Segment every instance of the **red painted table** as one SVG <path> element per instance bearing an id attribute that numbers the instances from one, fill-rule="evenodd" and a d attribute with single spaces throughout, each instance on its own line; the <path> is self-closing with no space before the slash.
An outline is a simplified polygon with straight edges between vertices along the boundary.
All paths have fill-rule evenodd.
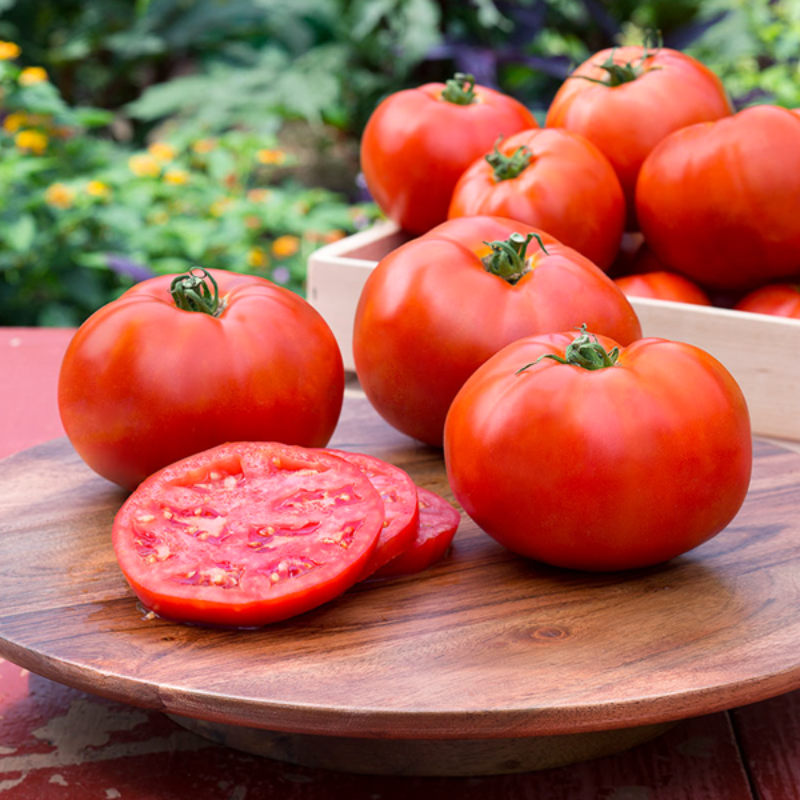
<path id="1" fill-rule="evenodd" d="M 559 769 L 519 775 L 470 778 L 394 778 L 355 776 L 308 769 L 253 757 L 213 745 L 181 728 L 160 714 L 93 697 L 26 672 L 11 663 L 0 661 L 0 800 L 58 799 L 71 800 L 149 799 L 244 800 L 281 795 L 285 800 L 342 797 L 387 800 L 416 796 L 420 800 L 448 795 L 470 800 L 496 797 L 544 800 L 800 800 L 800 691 L 740 709 L 684 721 L 660 738 L 620 755 Z M 0 328 L 0 371 L 4 377 L 0 408 L 0 457 L 63 435 L 56 406 L 56 383 L 59 364 L 72 332 L 67 330 Z"/>

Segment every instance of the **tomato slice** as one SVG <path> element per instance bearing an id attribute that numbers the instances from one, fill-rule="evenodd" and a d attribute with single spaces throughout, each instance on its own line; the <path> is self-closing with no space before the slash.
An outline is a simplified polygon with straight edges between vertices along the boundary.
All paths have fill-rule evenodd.
<path id="1" fill-rule="evenodd" d="M 384 503 L 368 478 L 354 465 L 323 451 L 273 443 L 229 443 L 176 462 L 145 480 L 120 509 L 113 524 L 113 543 L 122 572 L 145 607 L 166 618 L 183 622 L 240 627 L 262 626 L 307 611 L 341 594 L 360 578 L 377 545 L 384 518 Z"/>
<path id="2" fill-rule="evenodd" d="M 400 468 L 371 455 L 328 449 L 326 451 L 346 460 L 356 466 L 368 477 L 384 502 L 385 512 L 383 527 L 375 550 L 361 577 L 366 578 L 405 550 L 413 542 L 417 535 L 419 516 L 419 507 L 416 486 L 410 476 Z"/>
<path id="3" fill-rule="evenodd" d="M 374 573 L 375 577 L 386 577 L 410 574 L 423 570 L 443 557 L 451 544 L 460 522 L 460 512 L 445 499 L 437 494 L 422 487 L 417 487 L 419 502 L 419 527 L 416 537 L 409 547 Z"/>

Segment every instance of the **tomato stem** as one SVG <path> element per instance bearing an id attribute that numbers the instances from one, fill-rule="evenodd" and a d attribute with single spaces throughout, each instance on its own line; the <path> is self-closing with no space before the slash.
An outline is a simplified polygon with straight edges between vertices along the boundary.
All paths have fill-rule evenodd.
<path id="1" fill-rule="evenodd" d="M 587 332 L 587 327 L 585 323 L 581 326 L 579 335 L 567 346 L 564 357 L 554 354 L 544 354 L 534 361 L 517 370 L 515 374 L 518 375 L 546 358 L 552 359 L 558 363 L 577 366 L 589 370 L 597 370 L 615 366 L 618 361 L 620 353 L 619 348 L 615 347 L 610 351 L 606 351 L 600 343 L 595 335 Z"/>
<path id="2" fill-rule="evenodd" d="M 494 151 L 484 157 L 493 169 L 493 179 L 497 182 L 516 178 L 530 165 L 533 155 L 530 149 L 524 145 L 519 146 L 510 157 L 500 152 L 498 147 L 500 139 L 494 144 Z"/>
<path id="3" fill-rule="evenodd" d="M 482 260 L 487 271 L 500 277 L 513 285 L 521 279 L 523 275 L 530 271 L 529 258 L 526 251 L 531 240 L 535 237 L 543 253 L 549 255 L 539 234 L 531 232 L 527 237 L 515 232 L 510 235 L 509 239 L 504 241 L 483 242 L 492 249 L 492 253 Z"/>
<path id="4" fill-rule="evenodd" d="M 475 83 L 474 75 L 457 72 L 452 79 L 447 80 L 445 88 L 441 94 L 442 99 L 448 102 L 459 105 L 469 105 L 476 102 L 476 96 L 474 91 Z"/>
<path id="5" fill-rule="evenodd" d="M 202 267 L 191 268 L 187 273 L 176 276 L 170 286 L 170 293 L 177 307 L 183 310 L 205 313 L 214 316 L 219 316 L 225 306 L 220 301 L 217 283 L 211 274 Z M 210 288 L 206 281 L 210 282 Z"/>
<path id="6" fill-rule="evenodd" d="M 617 48 L 613 49 L 608 57 L 603 63 L 593 65 L 607 72 L 606 78 L 600 79 L 582 75 L 571 75 L 570 78 L 578 78 L 603 85 L 612 88 L 638 79 L 644 72 L 644 62 L 649 58 L 657 54 L 663 45 L 663 39 L 660 31 L 650 29 L 645 35 L 642 55 L 637 59 L 620 64 L 614 62 L 614 58 Z M 659 67 L 653 67 L 650 69 L 659 69 Z"/>

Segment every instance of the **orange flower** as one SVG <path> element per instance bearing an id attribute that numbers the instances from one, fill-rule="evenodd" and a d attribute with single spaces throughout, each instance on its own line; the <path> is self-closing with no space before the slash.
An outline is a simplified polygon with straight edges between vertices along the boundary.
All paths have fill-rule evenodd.
<path id="1" fill-rule="evenodd" d="M 107 198 L 110 194 L 110 189 L 108 185 L 98 180 L 92 180 L 87 183 L 86 187 L 86 191 L 90 196 L 100 198 Z"/>
<path id="2" fill-rule="evenodd" d="M 298 237 L 290 235 L 283 235 L 274 240 L 272 247 L 273 254 L 278 258 L 286 258 L 290 257 L 298 252 L 300 244 Z"/>
<path id="3" fill-rule="evenodd" d="M 190 177 L 188 172 L 181 169 L 173 168 L 167 170 L 164 175 L 165 182 L 175 185 L 184 185 L 189 182 Z"/>
<path id="4" fill-rule="evenodd" d="M 9 60 L 17 58 L 19 56 L 21 51 L 19 47 L 16 43 L 5 41 L 0 41 L 0 60 Z"/>
<path id="5" fill-rule="evenodd" d="M 328 244 L 342 239 L 346 236 L 345 232 L 339 229 L 335 229 L 330 231 L 323 236 L 323 241 Z"/>
<path id="6" fill-rule="evenodd" d="M 25 125 L 28 119 L 26 113 L 22 112 L 12 112 L 4 119 L 3 126 L 4 130 L 10 133 L 16 133 L 24 125 Z"/>
<path id="7" fill-rule="evenodd" d="M 206 138 L 195 141 L 192 145 L 192 150 L 196 153 L 202 155 L 210 153 L 215 148 L 217 144 L 216 140 L 212 138 Z"/>
<path id="8" fill-rule="evenodd" d="M 148 151 L 154 158 L 163 163 L 167 163 L 173 160 L 177 153 L 173 146 L 165 142 L 155 142 L 148 146 Z"/>
<path id="9" fill-rule="evenodd" d="M 270 190 L 263 188 L 256 188 L 248 191 L 246 196 L 249 201 L 257 203 L 264 202 L 270 197 Z"/>
<path id="10" fill-rule="evenodd" d="M 247 262 L 249 266 L 256 268 L 261 268 L 267 266 L 269 263 L 269 256 L 261 247 L 254 247 L 249 250 L 247 257 Z"/>
<path id="11" fill-rule="evenodd" d="M 61 183 L 54 183 L 45 191 L 45 200 L 48 205 L 61 209 L 67 209 L 71 207 L 75 197 L 75 190 Z"/>
<path id="12" fill-rule="evenodd" d="M 259 163 L 266 165 L 278 165 L 283 164 L 286 160 L 286 154 L 282 151 L 278 149 L 262 149 L 257 152 L 256 157 Z"/>
<path id="13" fill-rule="evenodd" d="M 209 210 L 210 214 L 215 217 L 221 217 L 230 205 L 233 200 L 229 197 L 221 197 L 213 202 Z"/>
<path id="14" fill-rule="evenodd" d="M 47 136 L 39 131 L 27 130 L 20 130 L 15 137 L 15 143 L 18 149 L 40 155 L 46 150 L 49 141 Z"/>
<path id="15" fill-rule="evenodd" d="M 29 86 L 48 81 L 48 75 L 46 70 L 41 67 L 36 66 L 34 67 L 29 67 L 22 70 L 19 76 L 19 83 L 23 86 Z"/>
<path id="16" fill-rule="evenodd" d="M 160 174 L 161 168 L 159 163 L 152 155 L 144 154 L 135 154 L 129 158 L 128 163 L 129 168 L 133 174 L 139 177 L 156 177 Z"/>

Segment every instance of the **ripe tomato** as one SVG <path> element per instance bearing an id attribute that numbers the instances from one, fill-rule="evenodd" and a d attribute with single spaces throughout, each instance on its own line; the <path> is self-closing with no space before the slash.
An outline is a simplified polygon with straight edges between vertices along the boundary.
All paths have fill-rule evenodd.
<path id="1" fill-rule="evenodd" d="M 536 129 L 519 133 L 495 146 L 494 151 L 476 160 L 463 174 L 456 185 L 449 208 L 449 217 L 492 215 L 515 219 L 545 231 L 566 245 L 580 252 L 604 271 L 611 266 L 619 250 L 625 222 L 625 200 L 615 172 L 603 154 L 586 139 L 578 134 L 558 129 L 544 130 Z"/>
<path id="2" fill-rule="evenodd" d="M 666 271 L 657 271 L 629 275 L 614 279 L 617 286 L 629 297 L 640 297 L 711 306 L 711 301 L 705 292 L 693 282 L 678 274 Z"/>
<path id="3" fill-rule="evenodd" d="M 347 461 L 360 469 L 368 478 L 378 492 L 384 504 L 384 522 L 376 548 L 361 577 L 366 578 L 389 561 L 404 551 L 416 539 L 420 516 L 416 487 L 411 477 L 400 468 L 369 455 L 330 449 L 326 451 Z"/>
<path id="4" fill-rule="evenodd" d="M 130 490 L 162 466 L 228 440 L 276 440 L 308 446 L 326 445 L 338 420 L 344 395 L 344 370 L 336 339 L 320 315 L 304 299 L 262 278 L 212 270 L 207 273 L 218 284 L 221 297 L 215 313 L 179 308 L 169 291 L 173 281 L 179 298 L 206 290 L 206 300 L 213 305 L 213 291 L 207 280 L 195 275 L 157 277 L 137 285 L 90 317 L 78 330 L 65 353 L 59 380 L 59 407 L 66 434 L 83 460 L 102 476 Z"/>
<path id="5" fill-rule="evenodd" d="M 634 196 L 638 172 L 646 156 L 665 137 L 674 131 L 695 123 L 716 120 L 734 113 L 732 105 L 719 78 L 702 64 L 689 56 L 667 48 L 649 49 L 638 46 L 602 50 L 579 66 L 560 88 L 553 100 L 546 118 L 546 127 L 563 127 L 584 135 L 609 159 L 619 178 L 628 204 L 628 228 L 636 228 Z"/>
<path id="6" fill-rule="evenodd" d="M 505 345 L 524 336 L 579 326 L 583 321 L 627 344 L 642 334 L 633 307 L 609 278 L 585 257 L 546 234 L 515 221 L 496 217 L 466 217 L 449 220 L 426 235 L 403 245 L 381 261 L 365 283 L 356 312 L 353 343 L 355 365 L 361 385 L 374 407 L 390 424 L 410 436 L 441 447 L 445 415 L 460 386 L 477 367 Z M 545 249 L 534 240 L 539 235 Z"/>
<path id="7" fill-rule="evenodd" d="M 444 557 L 451 544 L 460 523 L 460 514 L 446 499 L 423 487 L 417 487 L 419 499 L 419 523 L 416 537 L 405 550 L 374 573 L 375 577 L 388 577 L 411 574 L 424 570 Z"/>
<path id="8" fill-rule="evenodd" d="M 486 87 L 475 85 L 473 76 L 459 74 L 445 84 L 432 83 L 390 95 L 374 111 L 365 129 L 361 145 L 361 165 L 367 185 L 374 199 L 389 218 L 411 233 L 421 234 L 446 220 L 452 191 L 462 172 L 477 158 L 489 150 L 498 138 L 538 126 L 534 117 L 522 104 L 510 97 Z"/>
<path id="9" fill-rule="evenodd" d="M 119 564 L 132 589 L 147 608 L 168 619 L 203 624 L 242 627 L 260 626 L 302 613 L 336 597 L 358 580 L 374 551 L 383 523 L 383 501 L 361 469 L 325 452 L 272 443 L 226 443 L 166 467 L 142 483 L 121 508 L 114 521 L 112 539 Z"/>
<path id="10" fill-rule="evenodd" d="M 475 372 L 455 398 L 445 425 L 445 461 L 451 488 L 466 513 L 487 533 L 516 553 L 553 565 L 586 570 L 617 570 L 656 564 L 690 550 L 720 532 L 734 517 L 746 496 L 752 465 L 752 446 L 748 410 L 740 389 L 726 369 L 709 354 L 691 345 L 660 339 L 642 339 L 622 348 L 606 337 L 594 337 L 584 332 L 525 338 L 509 345 Z"/>
<path id="11" fill-rule="evenodd" d="M 800 193 L 800 117 L 786 109 L 763 105 L 746 109 L 731 117 L 712 124 L 690 126 L 669 136 L 651 153 L 642 168 L 637 189 L 637 213 L 647 242 L 661 261 L 708 288 L 746 290 L 768 282 L 800 275 L 800 227 L 797 223 L 797 204 Z"/>
<path id="12" fill-rule="evenodd" d="M 774 284 L 762 287 L 748 294 L 735 305 L 736 310 L 800 319 L 800 286 L 793 284 Z"/>

